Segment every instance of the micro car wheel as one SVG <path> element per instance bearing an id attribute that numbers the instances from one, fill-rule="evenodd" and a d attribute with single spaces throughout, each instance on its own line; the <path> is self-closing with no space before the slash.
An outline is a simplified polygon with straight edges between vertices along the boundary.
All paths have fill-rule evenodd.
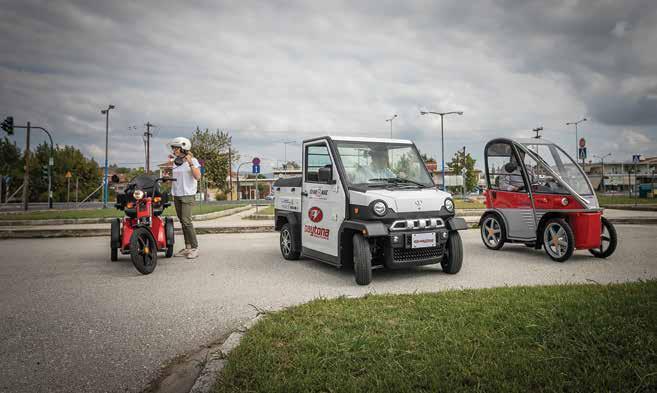
<path id="1" fill-rule="evenodd" d="M 504 225 L 498 215 L 494 214 L 488 214 L 482 218 L 480 229 L 482 241 L 487 248 L 494 250 L 499 250 L 504 245 L 506 238 Z"/>
<path id="2" fill-rule="evenodd" d="M 353 259 L 355 280 L 358 285 L 367 285 L 371 283 L 372 279 L 372 256 L 369 242 L 359 233 L 353 235 Z"/>
<path id="3" fill-rule="evenodd" d="M 463 257 L 463 250 L 462 241 L 460 235 L 457 231 L 454 231 L 449 233 L 449 237 L 445 246 L 445 252 L 441 261 L 441 265 L 444 272 L 450 274 L 457 274 L 461 269 Z"/>
<path id="4" fill-rule="evenodd" d="M 110 247 L 111 251 L 111 261 L 118 261 L 118 248 L 120 245 L 120 219 L 116 219 L 111 221 L 111 243 Z"/>
<path id="5" fill-rule="evenodd" d="M 139 227 L 133 233 L 130 242 L 130 253 L 133 264 L 138 271 L 143 274 L 149 274 L 153 272 L 157 263 L 157 245 L 155 240 L 151 233 L 148 229 Z"/>
<path id="6" fill-rule="evenodd" d="M 605 258 L 611 256 L 615 250 L 617 245 L 617 234 L 613 225 L 605 217 L 601 217 L 601 247 L 594 249 L 589 249 L 589 252 L 594 256 L 598 258 Z"/>
<path id="7" fill-rule="evenodd" d="M 550 258 L 556 261 L 561 262 L 565 261 L 573 254 L 574 248 L 574 237 L 573 232 L 569 224 L 564 219 L 558 218 L 548 219 L 544 226 L 543 235 L 543 247 Z"/>
<path id="8" fill-rule="evenodd" d="M 290 225 L 286 223 L 282 227 L 280 233 L 280 246 L 281 252 L 283 256 L 286 260 L 295 260 L 299 259 L 300 254 L 298 245 L 297 245 L 292 232 Z"/>

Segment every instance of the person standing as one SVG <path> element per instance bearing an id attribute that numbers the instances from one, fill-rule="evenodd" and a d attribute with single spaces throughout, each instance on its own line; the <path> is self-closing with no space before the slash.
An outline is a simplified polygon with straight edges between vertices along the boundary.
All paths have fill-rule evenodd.
<path id="1" fill-rule="evenodd" d="M 183 137 L 178 137 L 171 140 L 168 144 L 172 152 L 168 159 L 173 162 L 172 176 L 176 181 L 172 182 L 172 194 L 174 198 L 174 204 L 177 216 L 181 224 L 185 242 L 185 247 L 174 255 L 178 257 L 185 257 L 188 259 L 195 259 L 199 256 L 197 239 L 192 220 L 192 211 L 195 201 L 195 196 L 197 192 L 197 184 L 201 177 L 200 166 L 198 160 L 194 158 L 191 152 L 191 141 Z"/>

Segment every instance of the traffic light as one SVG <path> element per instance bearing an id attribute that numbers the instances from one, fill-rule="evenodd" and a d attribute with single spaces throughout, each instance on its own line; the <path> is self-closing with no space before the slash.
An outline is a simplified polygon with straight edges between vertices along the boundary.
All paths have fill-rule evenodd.
<path id="1" fill-rule="evenodd" d="M 13 135 L 14 131 L 14 121 L 12 116 L 9 116 L 2 122 L 1 127 L 8 135 Z"/>
<path id="2" fill-rule="evenodd" d="M 48 166 L 46 165 L 42 165 L 41 168 L 41 173 L 42 177 L 44 180 L 48 179 Z"/>

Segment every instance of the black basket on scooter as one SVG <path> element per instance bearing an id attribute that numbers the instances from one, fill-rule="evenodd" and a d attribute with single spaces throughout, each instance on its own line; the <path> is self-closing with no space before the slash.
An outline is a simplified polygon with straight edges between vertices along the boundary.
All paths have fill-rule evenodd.
<path id="1" fill-rule="evenodd" d="M 170 206 L 169 197 L 169 193 L 160 191 L 160 183 L 157 181 L 158 177 L 149 175 L 141 175 L 131 179 L 123 193 L 118 193 L 117 196 L 116 208 L 125 212 L 128 217 L 136 218 L 136 200 L 133 195 L 134 191 L 139 189 L 145 193 L 144 197 L 151 197 L 153 198 L 160 197 L 160 201 L 156 202 L 154 199 L 152 206 L 154 216 L 160 216 L 166 207 Z"/>

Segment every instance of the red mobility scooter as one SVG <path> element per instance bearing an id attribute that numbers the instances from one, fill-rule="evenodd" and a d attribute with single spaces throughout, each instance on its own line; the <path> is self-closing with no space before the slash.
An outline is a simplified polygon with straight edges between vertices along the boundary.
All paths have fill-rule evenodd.
<path id="1" fill-rule="evenodd" d="M 585 249 L 597 258 L 605 258 L 613 254 L 617 245 L 617 234 L 612 224 L 604 217 L 590 181 L 582 169 L 565 151 L 555 144 L 543 139 L 514 139 L 500 138 L 489 141 L 485 147 L 485 165 L 487 186 L 485 202 L 487 209 L 480 219 L 481 236 L 484 244 L 489 249 L 498 250 L 506 243 L 522 243 L 537 250 L 543 247 L 550 258 L 560 262 L 566 261 L 576 249 Z"/>
<path id="2" fill-rule="evenodd" d="M 171 178 L 159 178 L 147 175 L 140 175 L 129 182 L 124 192 L 117 195 L 116 208 L 125 212 L 123 220 L 117 219 L 111 222 L 111 261 L 117 261 L 119 251 L 123 254 L 129 254 L 136 269 L 143 274 L 151 274 L 157 265 L 157 252 L 165 252 L 165 257 L 169 258 L 173 255 L 174 239 L 173 219 L 167 216 L 164 220 L 160 217 L 166 207 L 170 206 L 167 192 L 160 192 L 160 183 L 166 181 L 176 181 Z"/>

